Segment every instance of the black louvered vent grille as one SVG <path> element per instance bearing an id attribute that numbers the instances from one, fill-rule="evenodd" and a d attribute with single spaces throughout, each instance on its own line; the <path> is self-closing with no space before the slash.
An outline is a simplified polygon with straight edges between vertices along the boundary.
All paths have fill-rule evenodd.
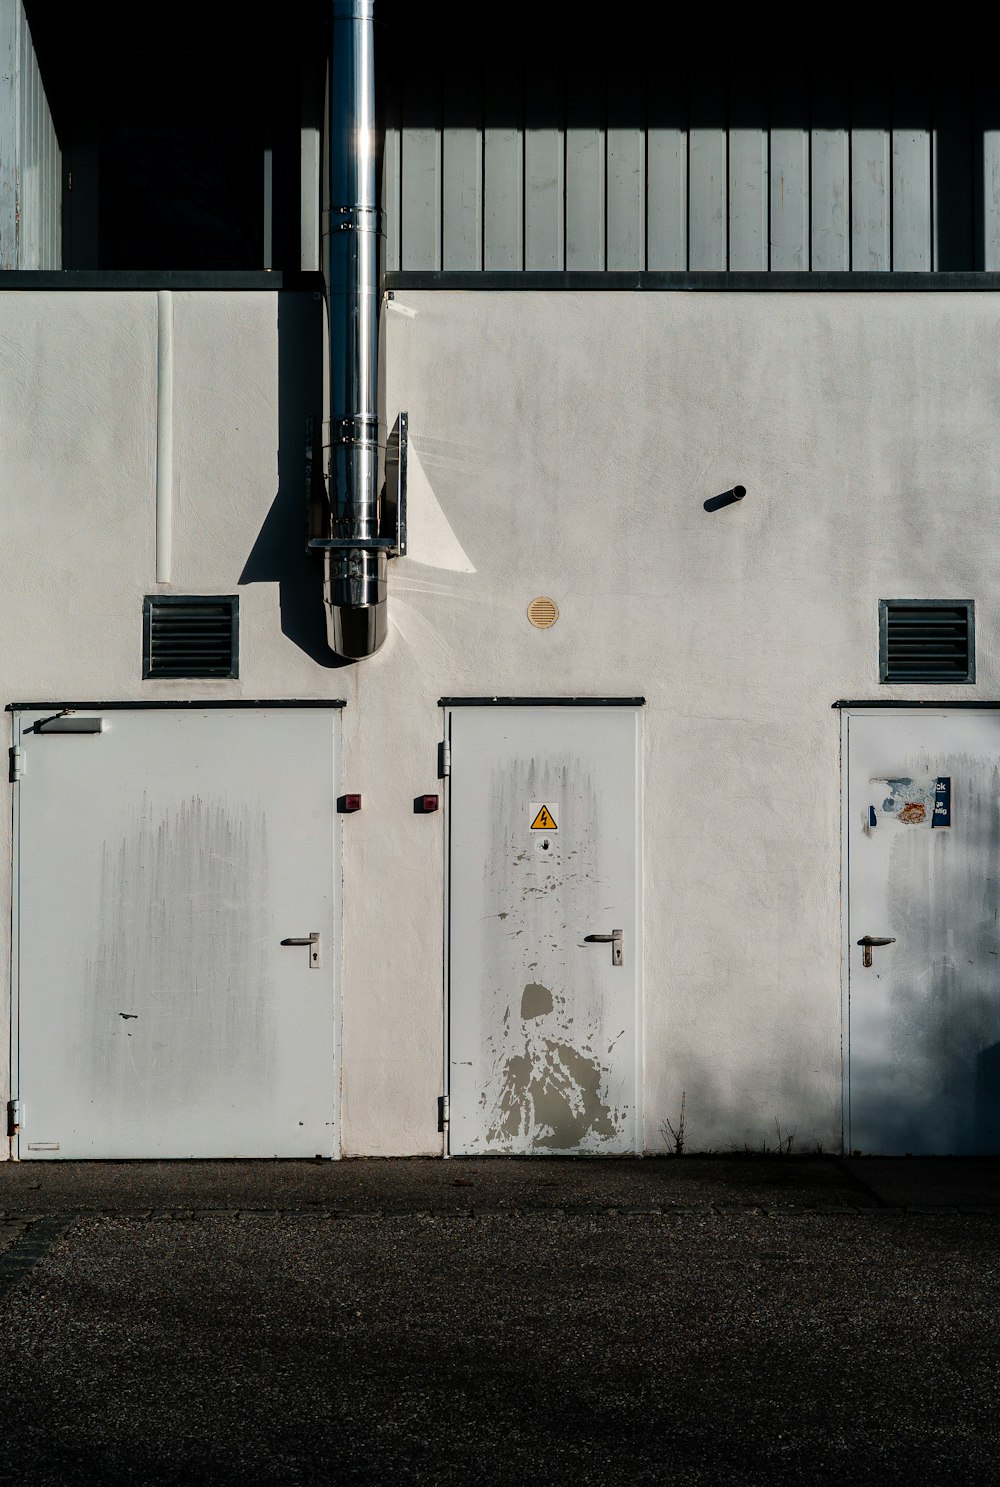
<path id="1" fill-rule="evenodd" d="M 882 680 L 888 682 L 966 682 L 974 679 L 972 601 L 941 602 L 937 603 L 913 601 L 883 601 L 882 650 Z"/>
<path id="2" fill-rule="evenodd" d="M 238 596 L 182 597 L 150 596 L 144 603 L 144 678 L 236 677 L 238 673 Z"/>

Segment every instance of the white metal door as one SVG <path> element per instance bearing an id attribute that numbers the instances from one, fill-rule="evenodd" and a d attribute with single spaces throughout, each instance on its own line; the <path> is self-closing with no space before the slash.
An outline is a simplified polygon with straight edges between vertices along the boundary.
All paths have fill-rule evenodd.
<path id="1" fill-rule="evenodd" d="M 449 1148 L 452 1154 L 517 1153 L 631 1153 L 641 1150 L 638 1009 L 640 978 L 640 798 L 639 717 L 636 708 L 609 706 L 456 707 L 450 714 L 451 768 L 449 799 L 450 907 Z"/>
<path id="2" fill-rule="evenodd" d="M 339 714 L 329 709 L 84 709 L 65 719 L 27 712 L 16 718 L 24 775 L 17 789 L 15 953 L 19 1006 L 17 1059 L 21 1158 L 306 1156 L 336 1154 L 336 1015 L 335 789 Z M 63 732 L 88 725 L 100 732 Z"/>
<path id="3" fill-rule="evenodd" d="M 848 864 L 847 1146 L 864 1152 L 930 1154 L 1000 1152 L 1000 713 L 988 709 L 856 713 L 846 717 L 848 778 L 846 836 Z M 858 944 L 866 938 L 890 943 Z"/>

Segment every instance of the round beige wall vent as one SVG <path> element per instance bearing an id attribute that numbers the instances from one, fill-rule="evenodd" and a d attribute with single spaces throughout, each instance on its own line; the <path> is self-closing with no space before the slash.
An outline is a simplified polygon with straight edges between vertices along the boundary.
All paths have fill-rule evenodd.
<path id="1" fill-rule="evenodd" d="M 537 628 L 549 628 L 555 624 L 560 613 L 554 601 L 550 597 L 541 596 L 530 601 L 527 610 L 527 616 L 531 624 Z"/>

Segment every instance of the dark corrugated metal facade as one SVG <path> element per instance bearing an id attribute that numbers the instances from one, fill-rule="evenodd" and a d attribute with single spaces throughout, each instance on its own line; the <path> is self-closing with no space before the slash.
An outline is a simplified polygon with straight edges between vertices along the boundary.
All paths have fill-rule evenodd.
<path id="1" fill-rule="evenodd" d="M 1000 90 L 986 78 L 978 84 L 966 70 L 923 67 L 765 70 L 735 64 L 685 70 L 674 47 L 672 65 L 624 65 L 589 54 L 571 55 L 554 40 L 509 61 L 464 55 L 454 37 L 415 50 L 404 32 L 385 26 L 385 68 L 387 268 L 391 271 L 931 271 L 1000 269 Z"/>

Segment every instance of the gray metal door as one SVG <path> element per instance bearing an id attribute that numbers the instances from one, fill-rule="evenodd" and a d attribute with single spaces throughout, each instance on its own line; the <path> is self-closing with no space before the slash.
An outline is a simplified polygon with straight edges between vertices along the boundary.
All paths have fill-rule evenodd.
<path id="1" fill-rule="evenodd" d="M 1000 712 L 943 708 L 939 711 L 882 711 L 846 716 L 848 909 L 846 930 L 847 982 L 846 1143 L 849 1149 L 886 1154 L 1000 1153 Z"/>
<path id="2" fill-rule="evenodd" d="M 334 710 L 276 708 L 105 710 L 85 708 L 64 719 L 26 711 L 15 720 L 24 776 L 17 787 L 15 962 L 19 1010 L 16 1055 L 20 1112 L 19 1153 L 22 1158 L 307 1156 L 337 1154 L 336 986 L 338 906 L 335 897 L 335 789 L 339 716 Z"/>
<path id="3" fill-rule="evenodd" d="M 449 1148 L 452 1154 L 629 1153 L 641 1150 L 638 1002 L 640 979 L 640 800 L 639 713 L 633 706 L 454 707 L 449 716 L 451 767 L 449 798 Z"/>

